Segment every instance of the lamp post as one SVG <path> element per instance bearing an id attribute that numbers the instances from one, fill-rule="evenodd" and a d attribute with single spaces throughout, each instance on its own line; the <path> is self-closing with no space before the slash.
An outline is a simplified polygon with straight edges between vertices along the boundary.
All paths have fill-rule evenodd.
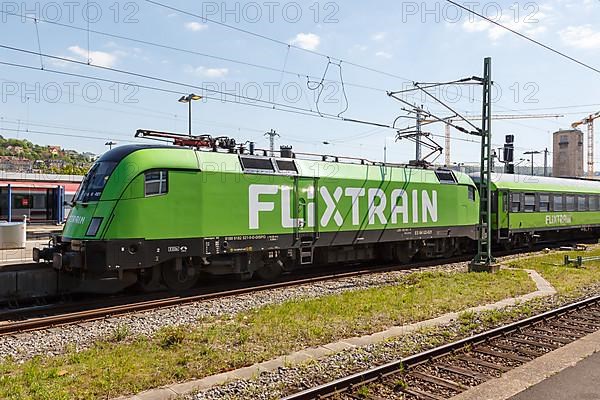
<path id="1" fill-rule="evenodd" d="M 543 153 L 539 151 L 529 151 L 522 154 L 527 155 L 531 155 L 531 174 L 533 177 L 534 173 L 534 155 Z"/>
<path id="2" fill-rule="evenodd" d="M 188 134 L 190 138 L 192 135 L 192 101 L 199 100 L 203 97 L 202 96 L 191 93 L 192 94 L 182 96 L 178 101 L 181 103 L 187 103 L 188 105 Z"/>
<path id="3" fill-rule="evenodd" d="M 117 143 L 113 141 L 109 141 L 104 144 L 107 146 L 109 146 L 109 150 L 111 150 L 113 145 L 116 145 Z"/>

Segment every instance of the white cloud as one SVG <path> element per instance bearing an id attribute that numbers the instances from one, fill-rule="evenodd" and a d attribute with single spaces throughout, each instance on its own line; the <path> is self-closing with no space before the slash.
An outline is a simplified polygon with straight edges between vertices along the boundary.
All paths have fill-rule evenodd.
<path id="1" fill-rule="evenodd" d="M 92 64 L 105 67 L 111 67 L 115 65 L 118 59 L 118 56 L 124 55 L 124 53 L 120 51 L 111 53 L 100 51 L 89 51 L 88 55 L 88 50 L 76 45 L 68 47 L 68 50 L 76 56 L 83 61 L 87 61 L 89 55 L 90 63 Z"/>
<path id="2" fill-rule="evenodd" d="M 381 41 L 385 39 L 387 34 L 384 32 L 379 32 L 377 33 L 372 35 L 371 38 L 372 40 L 377 41 Z"/>
<path id="3" fill-rule="evenodd" d="M 203 66 L 193 67 L 188 65 L 184 67 L 187 73 L 191 73 L 204 78 L 224 78 L 230 71 L 226 68 L 208 68 Z"/>
<path id="4" fill-rule="evenodd" d="M 558 32 L 562 41 L 569 46 L 581 49 L 593 49 L 600 48 L 600 32 L 593 30 L 590 24 L 580 26 L 570 26 Z"/>
<path id="5" fill-rule="evenodd" d="M 290 44 L 295 45 L 303 49 L 310 50 L 316 50 L 319 45 L 321 40 L 319 36 L 315 34 L 311 33 L 298 33 L 294 38 L 290 40 Z"/>
<path id="6" fill-rule="evenodd" d="M 185 28 L 188 30 L 196 32 L 200 31 L 205 30 L 208 28 L 208 25 L 197 22 L 188 22 L 184 24 Z"/>
<path id="7" fill-rule="evenodd" d="M 552 19 L 548 14 L 542 11 L 538 11 L 534 14 L 529 16 L 523 16 L 519 19 L 515 19 L 514 15 L 506 10 L 499 19 L 493 19 L 497 22 L 508 28 L 529 36 L 535 36 L 543 33 L 547 31 L 547 27 L 540 24 L 543 19 L 546 23 L 550 23 Z M 489 39 L 495 42 L 511 32 L 499 26 L 487 21 L 478 19 L 473 19 L 469 18 L 463 22 L 462 27 L 466 32 L 473 33 L 487 32 Z M 551 8 L 545 8 L 546 11 L 551 11 Z"/>
<path id="8" fill-rule="evenodd" d="M 378 57 L 379 57 L 387 59 L 391 59 L 393 56 L 393 55 L 387 52 L 383 51 L 379 51 L 374 54 Z"/>

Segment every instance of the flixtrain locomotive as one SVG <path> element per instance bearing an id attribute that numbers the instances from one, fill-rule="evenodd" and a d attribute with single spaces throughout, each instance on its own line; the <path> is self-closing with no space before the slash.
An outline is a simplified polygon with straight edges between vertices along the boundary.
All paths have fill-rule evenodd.
<path id="1" fill-rule="evenodd" d="M 479 196 L 473 179 L 465 174 L 445 169 L 431 169 L 382 164 L 356 160 L 352 162 L 324 157 L 317 160 L 302 159 L 287 149 L 276 156 L 239 150 L 229 143 L 222 152 L 213 140 L 210 151 L 202 150 L 196 140 L 175 139 L 176 146 L 128 145 L 109 150 L 91 167 L 76 196 L 62 235 L 48 248 L 34 250 L 34 260 L 50 262 L 60 273 L 83 282 L 93 282 L 94 290 L 115 291 L 136 284 L 147 290 L 163 287 L 179 290 L 187 289 L 196 283 L 201 273 L 236 275 L 244 280 L 255 275 L 264 279 L 273 279 L 283 272 L 304 265 L 369 260 L 408 262 L 414 258 L 442 258 L 470 251 L 477 236 L 479 217 Z M 600 183 L 549 179 L 519 182 L 519 176 L 494 180 L 494 240 L 505 245 L 524 244 L 556 235 L 564 230 L 597 233 L 600 222 Z"/>

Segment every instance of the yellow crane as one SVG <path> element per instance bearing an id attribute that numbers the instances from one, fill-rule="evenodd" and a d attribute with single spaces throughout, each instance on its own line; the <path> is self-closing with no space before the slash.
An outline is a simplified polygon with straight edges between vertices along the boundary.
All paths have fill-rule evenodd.
<path id="1" fill-rule="evenodd" d="M 588 177 L 593 178 L 595 173 L 594 170 L 594 120 L 600 117 L 600 111 L 586 117 L 583 119 L 572 124 L 571 127 L 575 129 L 581 125 L 587 124 L 587 151 L 587 173 Z"/>

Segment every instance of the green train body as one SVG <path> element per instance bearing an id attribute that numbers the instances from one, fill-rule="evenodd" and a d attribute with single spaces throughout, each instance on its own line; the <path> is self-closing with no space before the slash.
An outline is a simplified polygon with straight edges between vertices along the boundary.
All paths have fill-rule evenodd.
<path id="1" fill-rule="evenodd" d="M 551 240 L 563 238 L 566 232 L 589 232 L 596 233 L 600 227 L 600 182 L 575 179 L 554 178 L 518 175 L 504 175 L 494 174 L 492 178 L 493 204 L 492 223 L 496 242 L 513 247 L 541 240 Z"/>
<path id="2" fill-rule="evenodd" d="M 114 291 L 137 282 L 146 288 L 166 286 L 184 290 L 196 281 L 199 273 L 234 274 L 246 279 L 256 273 L 263 278 L 273 278 L 281 272 L 306 264 L 323 264 L 348 261 L 377 260 L 408 262 L 416 256 L 424 258 L 446 257 L 473 250 L 477 235 L 479 216 L 479 198 L 474 181 L 467 175 L 452 171 L 369 164 L 321 161 L 239 154 L 229 152 L 201 151 L 179 146 L 120 146 L 104 154 L 92 167 L 81 186 L 61 236 L 50 249 L 34 249 L 34 259 L 52 261 L 54 267 L 87 281 L 102 281 Z M 493 177 L 493 236 L 495 243 L 509 247 L 524 245 L 538 240 L 555 238 L 568 231 L 597 233 L 600 222 L 600 183 L 584 181 L 508 175 Z"/>
<path id="3" fill-rule="evenodd" d="M 218 274 L 233 273 L 247 278 L 257 271 L 263 274 L 304 264 L 376 259 L 410 260 L 417 252 L 429 257 L 447 256 L 465 250 L 476 236 L 478 219 L 478 196 L 472 179 L 467 175 L 448 171 L 306 160 L 199 151 L 181 147 L 121 146 L 103 155 L 90 170 L 77 195 L 60 240 L 52 255 L 55 268 L 86 272 L 88 277 L 124 276 L 128 271 L 144 270 L 148 277 L 154 266 L 180 271 L 187 268 Z M 50 259 L 49 252 L 40 251 L 36 258 Z"/>

